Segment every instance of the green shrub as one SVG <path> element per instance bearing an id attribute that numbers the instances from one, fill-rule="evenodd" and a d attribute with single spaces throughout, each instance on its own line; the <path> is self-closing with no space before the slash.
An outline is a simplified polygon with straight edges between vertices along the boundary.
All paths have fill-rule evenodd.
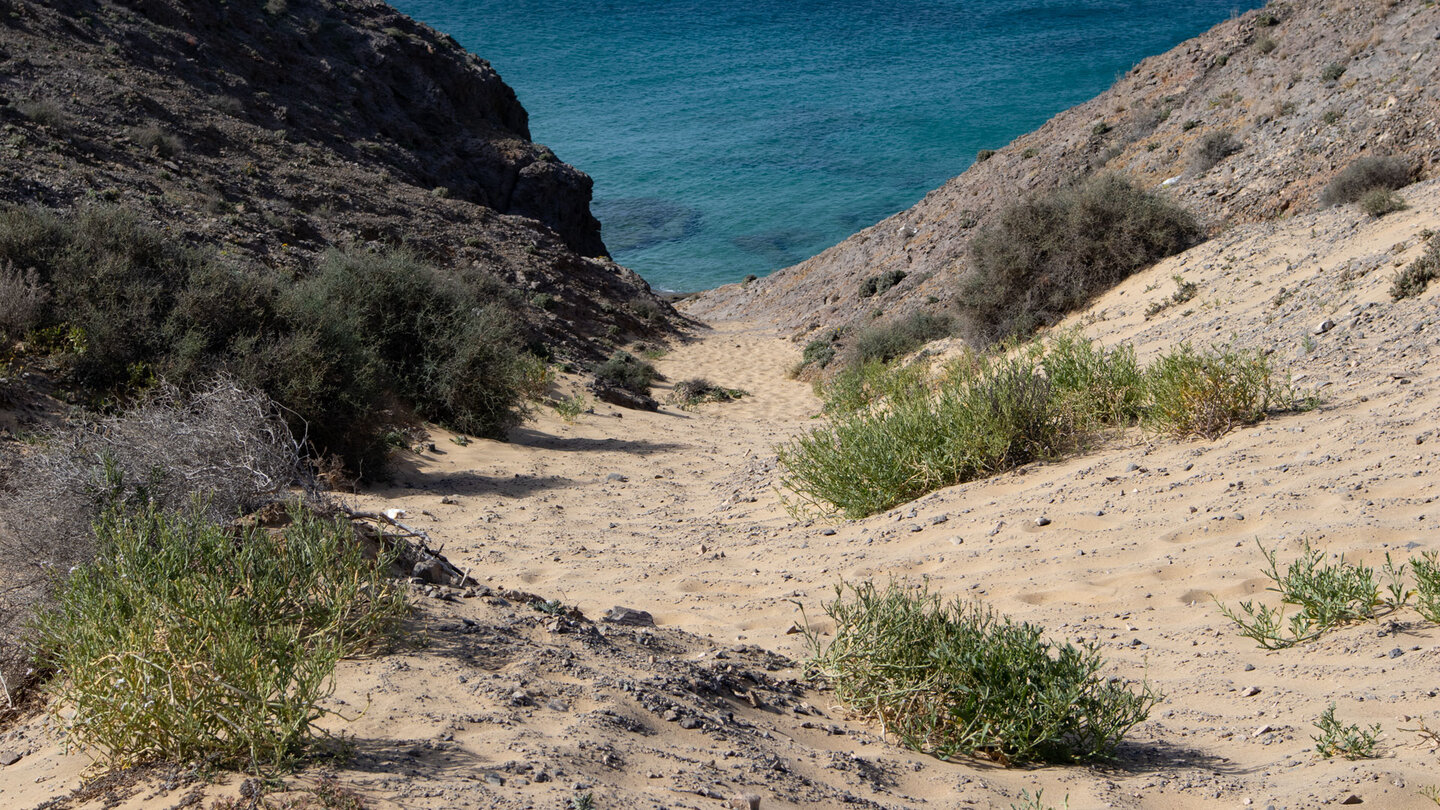
<path id="1" fill-rule="evenodd" d="M 1331 83 L 1338 81 L 1346 71 L 1346 66 L 1336 63 L 1330 63 L 1324 67 L 1319 75 L 1322 82 Z"/>
<path id="2" fill-rule="evenodd" d="M 793 512 L 816 511 L 860 519 L 937 489 L 1003 471 L 1028 462 L 1083 449 L 1101 427 L 1124 427 L 1138 422 L 1180 436 L 1198 435 L 1212 438 L 1231 426 L 1263 417 L 1269 411 L 1303 407 L 1291 391 L 1274 380 L 1262 356 L 1236 352 L 1197 352 L 1184 345 L 1142 371 L 1129 347 L 1107 352 L 1075 334 L 1063 334 L 1046 350 L 1039 345 L 1000 356 L 972 356 L 951 364 L 949 372 L 932 385 L 924 364 L 893 370 L 877 360 L 848 368 L 820 389 L 829 421 L 777 448 L 782 466 L 781 486 L 798 498 L 788 504 Z"/>
<path id="3" fill-rule="evenodd" d="M 1269 589 L 1278 593 L 1282 603 L 1298 606 L 1301 610 L 1286 620 L 1283 611 L 1249 601 L 1241 602 L 1238 611 L 1221 604 L 1221 613 L 1238 625 L 1243 635 L 1254 640 L 1266 649 L 1283 649 L 1314 639 L 1327 630 L 1354 622 L 1370 620 L 1400 608 L 1409 598 L 1403 582 L 1405 564 L 1395 568 L 1389 556 L 1382 571 L 1388 580 L 1388 598 L 1383 595 L 1373 568 L 1347 563 L 1342 556 L 1335 563 L 1327 563 L 1323 553 L 1304 543 L 1299 557 L 1288 566 L 1284 574 L 1279 572 L 1276 554 L 1257 542 L 1267 562 L 1266 576 L 1274 583 Z"/>
<path id="4" fill-rule="evenodd" d="M 1265 55 L 1274 51 L 1277 47 L 1277 43 L 1269 37 L 1261 37 L 1255 43 L 1255 48 L 1259 54 Z"/>
<path id="5" fill-rule="evenodd" d="M 814 634 L 807 636 L 813 656 L 812 665 L 826 676 L 839 700 L 858 713 L 877 720 L 905 746 L 948 760 L 960 756 L 984 756 L 1008 766 L 1039 762 L 1090 761 L 1109 758 L 1128 731 L 1144 720 L 1161 696 L 1143 684 L 1138 690 L 1101 674 L 1104 662 L 1096 648 L 1047 641 L 1041 628 L 1009 619 L 978 603 L 946 602 L 926 589 L 910 589 L 893 582 L 883 591 L 868 583 L 837 589 L 836 599 L 823 607 L 836 626 L 834 638 L 827 646 Z"/>
<path id="6" fill-rule="evenodd" d="M 1136 359 L 1133 346 L 1123 345 L 1109 351 L 1074 332 L 1065 332 L 1056 336 L 1048 346 L 1040 362 L 1056 400 L 1055 409 L 1067 422 L 1065 429 L 1076 437 L 1075 444 L 1083 444 L 1083 435 L 1104 426 L 1124 427 L 1133 424 L 1143 412 L 1146 394 L 1144 373 Z"/>
<path id="7" fill-rule="evenodd" d="M 1399 272 L 1395 277 L 1389 292 L 1392 299 L 1397 301 L 1404 298 L 1417 296 L 1424 292 L 1430 282 L 1440 276 L 1440 240 L 1436 240 L 1432 237 L 1428 247 L 1424 254 Z"/>
<path id="8" fill-rule="evenodd" d="M 861 282 L 858 294 L 860 298 L 866 298 L 882 294 L 895 286 L 907 276 L 906 272 L 896 269 L 868 278 Z"/>
<path id="9" fill-rule="evenodd" d="M 61 591 L 57 608 L 40 619 L 41 662 L 53 669 L 54 717 L 72 743 L 95 751 L 106 765 L 122 768 L 153 761 L 206 761 L 252 769 L 282 764 L 303 753 L 316 732 L 315 722 L 328 713 L 318 704 L 331 693 L 336 662 L 382 642 L 407 609 L 403 591 L 388 576 L 389 556 L 368 561 L 348 525 L 297 512 L 283 535 L 255 526 L 239 533 L 196 516 L 178 516 L 147 508 L 107 512 L 95 526 L 99 553 L 95 562 L 74 572 Z"/>
<path id="10" fill-rule="evenodd" d="M 622 350 L 614 353 L 603 363 L 595 368 L 594 374 L 597 379 L 637 394 L 648 394 L 651 386 L 655 381 L 660 380 L 661 376 L 652 364 L 638 359 L 629 353 Z"/>
<path id="11" fill-rule="evenodd" d="M 905 355 L 931 341 L 945 337 L 953 332 L 953 320 L 947 316 L 923 312 L 914 312 L 902 318 L 869 326 L 857 332 L 848 360 L 851 366 L 874 360 L 886 362 Z"/>
<path id="12" fill-rule="evenodd" d="M 524 415 L 524 395 L 535 364 L 521 349 L 513 296 L 496 281 L 444 272 L 402 251 L 329 253 L 309 276 L 294 282 L 264 268 L 236 265 L 183 245 L 118 208 L 92 208 L 61 216 L 38 208 L 14 207 L 0 211 L 0 267 L 36 268 L 37 274 L 20 282 L 49 293 L 26 318 L 43 332 L 66 336 L 49 344 L 64 373 L 64 386 L 92 404 L 130 396 L 159 377 L 188 385 L 227 369 L 279 402 L 291 415 L 293 428 L 321 453 L 338 453 L 354 471 L 379 466 L 385 450 L 379 436 L 410 411 L 467 434 L 500 437 Z"/>
<path id="13" fill-rule="evenodd" d="M 1241 151 L 1243 147 L 1230 130 L 1219 130 L 1206 135 L 1197 146 L 1192 164 L 1197 172 L 1203 173 L 1209 170 L 1226 158 Z"/>
<path id="14" fill-rule="evenodd" d="M 993 149 L 982 149 L 977 152 L 976 159 L 977 163 L 985 162 L 995 155 L 997 151 Z"/>
<path id="15" fill-rule="evenodd" d="M 836 333 L 832 331 L 826 335 L 814 339 L 807 343 L 803 350 L 801 366 L 813 366 L 819 368 L 824 368 L 833 360 L 836 354 L 835 342 L 837 338 Z"/>
<path id="16" fill-rule="evenodd" d="M 962 289 L 961 306 L 984 340 L 996 340 L 1013 335 L 1026 335 L 1039 326 L 1050 325 L 1143 267 L 1192 245 L 1203 233 L 1190 214 L 1156 194 L 1141 189 L 1117 175 L 1107 173 L 1055 191 L 1038 194 L 999 211 L 990 224 L 978 230 L 971 243 L 972 271 Z"/>
<path id="17" fill-rule="evenodd" d="M 1408 208 L 1404 200 L 1400 195 L 1393 191 L 1381 188 L 1377 188 L 1366 192 L 1360 200 L 1359 207 L 1365 213 L 1376 218 Z"/>
<path id="18" fill-rule="evenodd" d="M 1256 422 L 1272 409 L 1291 409 L 1299 405 L 1293 394 L 1273 373 L 1263 353 L 1232 350 L 1216 352 L 1198 352 L 1186 344 L 1159 358 L 1146 370 L 1146 386 L 1150 401 L 1144 413 L 1144 422 L 1153 429 L 1179 437 L 1197 436 L 1212 440 L 1236 426 Z"/>
<path id="19" fill-rule="evenodd" d="M 1407 185 L 1412 177 L 1409 163 L 1401 157 L 1372 155 L 1358 158 L 1335 176 L 1322 192 L 1320 199 L 1321 204 L 1328 206 L 1360 201 L 1369 192 L 1376 190 L 1395 190 Z"/>

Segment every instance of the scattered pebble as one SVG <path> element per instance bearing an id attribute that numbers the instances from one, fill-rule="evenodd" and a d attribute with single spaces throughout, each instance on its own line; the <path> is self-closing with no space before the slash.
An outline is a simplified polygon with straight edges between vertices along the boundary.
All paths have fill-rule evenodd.
<path id="1" fill-rule="evenodd" d="M 1050 524 L 1051 520 L 1047 517 L 1043 515 L 1035 518 L 1035 524 L 1042 527 Z"/>

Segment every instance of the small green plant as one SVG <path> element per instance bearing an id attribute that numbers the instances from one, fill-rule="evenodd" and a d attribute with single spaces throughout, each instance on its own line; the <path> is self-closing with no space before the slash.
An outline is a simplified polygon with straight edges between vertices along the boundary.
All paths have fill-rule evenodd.
<path id="1" fill-rule="evenodd" d="M 1439 807 L 1440 805 L 1440 786 L 1434 785 L 1422 785 L 1418 791 L 1419 795 L 1430 800 Z"/>
<path id="2" fill-rule="evenodd" d="M 1274 51 L 1277 47 L 1277 43 L 1270 37 L 1261 37 L 1255 43 L 1255 48 L 1258 53 L 1265 55 Z"/>
<path id="3" fill-rule="evenodd" d="M 552 407 L 564 421 L 572 423 L 591 406 L 588 400 L 583 394 L 558 398 L 551 403 Z"/>
<path id="4" fill-rule="evenodd" d="M 1112 125 L 1102 119 L 1092 127 L 1092 134 L 1096 136 L 1102 136 L 1108 133 L 1113 129 Z"/>
<path id="5" fill-rule="evenodd" d="M 554 295 L 544 292 L 533 295 L 530 301 L 531 305 L 537 309 L 545 311 L 552 311 L 558 302 Z"/>
<path id="6" fill-rule="evenodd" d="M 1397 301 L 1404 298 L 1417 296 L 1424 292 L 1431 281 L 1440 276 L 1440 240 L 1436 240 L 1432 236 L 1424 254 L 1396 274 L 1389 292 L 1392 299 Z"/>
<path id="7" fill-rule="evenodd" d="M 944 601 L 925 587 L 908 587 L 893 581 L 882 590 L 871 583 L 836 587 L 836 598 L 822 607 L 835 624 L 834 639 L 827 645 L 814 633 L 807 634 L 813 668 L 825 675 L 840 701 L 862 715 L 877 720 L 905 746 L 945 759 L 979 755 L 1009 766 L 1037 762 L 1095 761 L 1109 758 L 1126 733 L 1145 718 L 1161 697 L 1145 683 L 1136 688 L 1100 674 L 1105 663 L 1096 648 L 1046 641 L 1041 627 L 1015 622 L 976 602 Z"/>
<path id="8" fill-rule="evenodd" d="M 982 149 L 977 152 L 976 159 L 977 163 L 985 162 L 995 155 L 997 151 L 993 149 Z"/>
<path id="9" fill-rule="evenodd" d="M 569 806 L 570 810 L 594 810 L 595 806 L 593 792 L 588 792 L 582 793 L 576 792 L 569 801 Z"/>
<path id="10" fill-rule="evenodd" d="M 1200 142 L 1196 149 L 1192 165 L 1197 172 L 1204 173 L 1228 157 L 1241 151 L 1243 147 L 1230 130 L 1220 130 L 1207 134 Z"/>
<path id="11" fill-rule="evenodd" d="M 1316 750 L 1322 758 L 1328 759 L 1339 755 L 1349 760 L 1372 758 L 1377 755 L 1376 749 L 1381 727 L 1377 722 L 1368 729 L 1361 729 L 1358 724 L 1344 724 L 1335 717 L 1336 704 L 1332 703 L 1314 724 L 1320 734 L 1311 737 L 1316 744 Z"/>
<path id="12" fill-rule="evenodd" d="M 107 766 L 126 767 L 147 762 L 204 760 L 251 769 L 282 765 L 304 752 L 317 733 L 316 722 L 328 713 L 318 704 L 331 693 L 336 662 L 387 641 L 397 620 L 409 610 L 402 587 L 387 575 L 394 556 L 382 550 L 378 558 L 369 560 L 347 524 L 292 510 L 292 523 L 280 534 L 258 526 L 237 531 L 193 515 L 166 514 L 144 507 L 106 512 L 95 527 L 98 552 L 95 562 L 74 572 L 59 593 L 58 607 L 39 618 L 40 661 L 54 670 L 55 719 L 72 743 L 95 750 Z"/>
<path id="13" fill-rule="evenodd" d="M 621 350 L 612 354 L 606 361 L 595 368 L 594 374 L 597 379 L 637 394 L 647 394 L 652 384 L 661 378 L 659 372 L 648 362 L 639 359 L 625 351 Z"/>
<path id="14" fill-rule="evenodd" d="M 1388 555 L 1382 572 L 1388 580 L 1388 599 L 1383 596 L 1373 568 L 1346 562 L 1343 556 L 1328 564 L 1322 552 L 1304 543 L 1299 557 L 1280 574 L 1276 552 L 1257 542 L 1267 562 L 1265 574 L 1274 584 L 1266 589 L 1278 593 L 1282 603 L 1297 606 L 1300 611 L 1286 619 L 1283 611 L 1249 601 L 1240 602 L 1238 611 L 1217 602 L 1222 614 L 1238 625 L 1242 635 L 1254 640 L 1266 649 L 1283 649 L 1317 638 L 1326 631 L 1350 623 L 1372 619 L 1399 609 L 1409 599 L 1403 585 L 1405 563 L 1396 568 Z"/>
<path id="15" fill-rule="evenodd" d="M 676 383 L 671 394 L 671 402 L 677 405 L 683 410 L 691 410 L 701 404 L 733 401 L 747 395 L 746 391 L 739 389 L 733 389 L 717 386 L 703 378 L 693 378 Z"/>
<path id="16" fill-rule="evenodd" d="M 833 330 L 828 333 L 812 340 L 806 344 L 802 353 L 801 367 L 811 366 L 824 369 L 834 358 L 837 351 L 835 345 L 837 338 L 836 334 Z"/>
<path id="17" fill-rule="evenodd" d="M 1359 200 L 1359 206 L 1362 211 L 1372 217 L 1381 217 L 1391 213 L 1403 210 L 1408 207 L 1403 198 L 1396 191 L 1380 188 L 1368 190 Z"/>
<path id="18" fill-rule="evenodd" d="M 758 275 L 751 273 L 753 274 L 747 274 L 742 281 L 742 286 L 747 286 L 752 283 L 758 280 Z"/>
<path id="19" fill-rule="evenodd" d="M 906 272 L 898 269 L 867 278 L 862 282 L 859 288 L 859 298 L 866 298 L 883 294 L 901 282 L 907 276 Z"/>
<path id="20" fill-rule="evenodd" d="M 1019 803 L 1011 803 L 1011 810 L 1068 810 L 1068 793 L 1058 809 L 1044 802 L 1043 797 L 1043 790 L 1038 788 L 1032 796 L 1027 790 L 1022 789 L 1019 798 Z"/>
<path id="21" fill-rule="evenodd" d="M 1339 80 L 1343 76 L 1347 69 L 1344 65 L 1334 62 L 1328 64 L 1324 67 L 1319 75 L 1322 82 L 1329 83 L 1333 83 Z"/>
<path id="22" fill-rule="evenodd" d="M 1440 556 L 1433 550 L 1422 552 L 1421 557 L 1411 559 L 1409 564 L 1416 581 L 1416 608 L 1423 618 L 1433 623 L 1440 623 Z"/>
<path id="23" fill-rule="evenodd" d="M 1021 159 L 1030 159 L 1036 157 L 1038 154 L 1038 150 L 1033 147 L 1026 147 L 1021 153 Z"/>
<path id="24" fill-rule="evenodd" d="M 1172 277 L 1176 284 L 1176 289 L 1168 298 L 1153 302 L 1148 306 L 1145 312 L 1146 320 L 1172 306 L 1185 303 L 1193 299 L 1198 291 L 1198 286 L 1193 282 L 1188 282 L 1181 275 L 1177 274 Z"/>
<path id="25" fill-rule="evenodd" d="M 1267 10 L 1257 15 L 1256 20 L 1257 27 L 1272 27 L 1279 24 L 1280 20 L 1274 13 Z"/>

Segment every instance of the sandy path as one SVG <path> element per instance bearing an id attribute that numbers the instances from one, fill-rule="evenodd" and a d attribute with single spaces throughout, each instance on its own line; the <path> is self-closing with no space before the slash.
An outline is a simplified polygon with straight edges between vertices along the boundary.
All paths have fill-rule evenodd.
<path id="1" fill-rule="evenodd" d="M 776 490 L 774 445 L 810 425 L 819 407 L 808 386 L 785 377 L 799 348 L 760 327 L 724 323 L 673 349 L 656 363 L 671 381 L 697 376 L 751 392 L 739 402 L 646 414 L 599 405 L 570 425 L 546 408 L 506 443 L 475 441 L 463 447 L 436 430 L 433 451 L 403 458 L 392 483 L 354 498 L 364 508 L 399 508 L 481 582 L 556 598 L 594 618 L 616 604 L 652 612 L 658 630 L 610 632 L 603 644 L 584 624 L 565 625 L 506 599 L 424 600 L 416 628 L 431 645 L 344 666 L 336 707 L 372 706 L 351 726 L 360 754 L 343 776 L 380 807 L 555 807 L 573 792 L 594 789 L 600 807 L 720 807 L 715 797 L 744 789 L 763 793 L 766 807 L 1009 807 L 1023 789 L 1045 788 L 1047 801 L 1072 807 L 1322 807 L 1356 795 L 1368 807 L 1433 807 L 1418 789 L 1439 782 L 1436 753 L 1411 731 L 1417 718 L 1440 728 L 1440 632 L 1408 610 L 1390 621 L 1342 628 L 1298 649 L 1267 653 L 1234 632 L 1213 600 L 1267 599 L 1257 539 L 1292 560 L 1302 541 L 1371 565 L 1440 546 L 1440 289 L 1397 304 L 1386 295 L 1392 271 L 1419 256 L 1421 230 L 1440 221 L 1440 183 L 1407 189 L 1412 208 L 1375 222 L 1347 209 L 1232 232 L 1126 281 L 1074 322 L 1104 342 L 1130 340 L 1146 358 L 1179 340 L 1260 347 L 1324 401 L 1317 411 L 1278 417 L 1207 443 L 1128 433 L 1094 451 L 939 492 L 864 521 L 809 524 L 785 513 Z M 826 693 L 791 694 L 798 671 L 736 646 L 751 644 L 795 658 L 803 656 L 800 636 L 787 634 L 800 600 L 812 613 L 840 579 L 926 576 L 945 593 L 978 596 L 1017 618 L 1040 623 L 1057 637 L 1100 644 L 1116 676 L 1149 679 L 1167 698 L 1124 746 L 1119 767 L 1002 770 L 977 761 L 944 763 L 899 749 L 829 706 Z M 0 806 L 28 806 L 76 781 L 82 760 L 63 756 L 31 725 L 1 743 L 33 752 L 0 773 Z M 1312 747 L 1313 722 L 1331 701 L 1344 721 L 1382 724 L 1382 758 L 1357 762 L 1319 759 Z M 707 708 L 685 696 L 743 664 L 771 678 L 756 709 L 732 683 Z M 1195 300 L 1145 319 L 1148 303 L 1170 295 L 1177 272 L 1200 286 Z M 685 729 L 653 701 L 681 697 L 676 716 L 705 716 L 706 725 Z M 828 717 L 800 713 L 798 700 L 821 708 Z M 136 797 L 121 806 L 170 806 Z"/>

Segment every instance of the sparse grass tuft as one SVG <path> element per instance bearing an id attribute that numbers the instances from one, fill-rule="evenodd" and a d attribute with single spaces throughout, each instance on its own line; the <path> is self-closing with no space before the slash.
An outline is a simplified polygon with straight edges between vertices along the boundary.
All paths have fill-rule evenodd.
<path id="1" fill-rule="evenodd" d="M 1336 705 L 1332 702 L 1327 709 L 1314 724 L 1320 733 L 1312 738 L 1321 757 L 1327 759 L 1340 755 L 1349 760 L 1365 759 L 1377 756 L 1376 750 L 1381 728 L 1379 724 L 1374 724 L 1368 729 L 1361 729 L 1358 724 L 1342 724 L 1335 716 Z"/>
<path id="2" fill-rule="evenodd" d="M 1099 674 L 1104 664 L 1097 648 L 1047 641 L 1040 627 L 1011 620 L 980 604 L 944 600 L 924 588 L 909 588 L 892 581 L 883 591 L 868 583 L 837 588 L 836 599 L 823 607 L 836 626 L 833 640 L 826 646 L 815 633 L 808 635 L 813 667 L 825 675 L 839 700 L 860 714 L 877 720 L 905 746 L 945 759 L 961 756 L 983 756 L 1009 766 L 1033 763 L 1106 760 L 1129 730 L 1144 720 L 1161 696 L 1146 685 L 1135 688 Z"/>
<path id="3" fill-rule="evenodd" d="M 1172 277 L 1176 284 L 1176 289 L 1169 298 L 1159 300 L 1151 303 L 1146 309 L 1144 318 L 1148 319 L 1173 306 L 1185 303 L 1193 299 L 1198 291 L 1197 283 L 1186 281 L 1181 275 L 1177 274 Z"/>
<path id="4" fill-rule="evenodd" d="M 1075 185 L 1034 196 L 1003 209 L 977 232 L 971 243 L 972 271 L 963 283 L 959 302 L 981 340 L 996 341 L 1012 336 L 1026 336 L 1040 326 L 1049 325 L 1143 267 L 1186 248 L 1199 239 L 1202 231 L 1192 216 L 1158 194 L 1141 189 L 1122 177 L 1107 174 L 1093 177 Z"/>
<path id="5" fill-rule="evenodd" d="M 1440 554 L 1433 550 L 1423 552 L 1420 557 L 1411 559 L 1409 565 L 1416 582 L 1416 608 L 1423 618 L 1433 623 L 1440 623 Z"/>
<path id="6" fill-rule="evenodd" d="M 389 556 L 367 559 L 347 523 L 325 520 L 303 511 L 292 512 L 294 522 L 279 534 L 257 526 L 237 531 L 206 520 L 199 512 L 183 515 L 142 508 L 108 510 L 96 525 L 97 559 L 73 573 L 60 592 L 58 606 L 39 619 L 40 659 L 54 671 L 55 719 L 71 742 L 94 751 L 107 766 L 122 768 L 148 762 L 205 760 L 252 769 L 283 765 L 304 752 L 317 731 L 314 723 L 327 713 L 318 703 L 330 694 L 336 662 L 386 641 L 396 621 L 408 611 L 403 589 L 388 577 Z"/>
<path id="7" fill-rule="evenodd" d="M 179 138 L 156 125 L 133 128 L 129 133 L 130 137 L 141 147 L 152 151 L 160 157 L 172 157 L 180 153 L 183 149 L 183 144 Z"/>

